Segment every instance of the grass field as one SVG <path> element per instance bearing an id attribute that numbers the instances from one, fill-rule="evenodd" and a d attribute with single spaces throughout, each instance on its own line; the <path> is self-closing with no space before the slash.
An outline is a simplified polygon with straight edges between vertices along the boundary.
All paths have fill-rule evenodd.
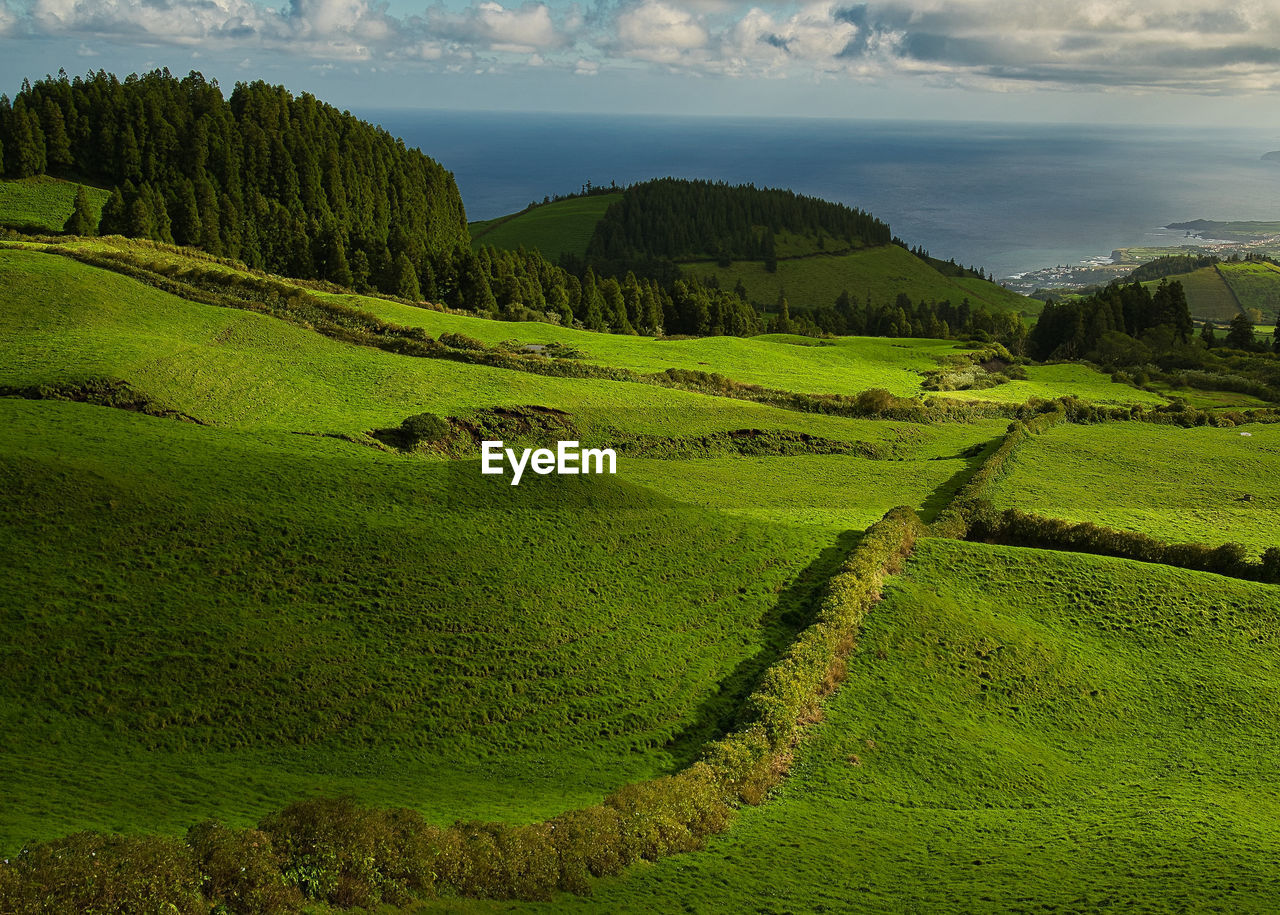
<path id="1" fill-rule="evenodd" d="M 1000 433 L 1003 421 L 933 427 L 809 415 L 641 385 L 570 380 L 396 355 L 341 343 L 262 315 L 182 301 L 120 276 L 48 254 L 0 251 L 0 289 L 7 290 L 0 314 L 1 384 L 25 385 L 119 378 L 206 423 L 207 427 L 84 404 L 0 399 L 3 551 L 13 557 L 0 582 L 0 727 L 13 736 L 0 747 L 1 848 L 82 829 L 179 831 L 207 815 L 245 824 L 299 796 L 350 791 L 368 802 L 416 806 L 432 818 L 533 819 L 597 800 L 615 786 L 681 765 L 726 722 L 752 677 L 803 621 L 812 591 L 844 556 L 850 535 L 899 502 L 930 509 L 973 461 L 960 453 Z M 476 463 L 397 455 L 318 433 L 360 434 L 425 409 L 442 413 L 526 402 L 564 408 L 589 436 L 616 432 L 695 436 L 731 428 L 788 429 L 884 445 L 904 460 L 823 457 L 626 460 L 616 480 L 529 478 L 517 489 L 480 477 Z"/>
<path id="2" fill-rule="evenodd" d="M 1190 273 L 1171 276 L 1167 280 L 1181 282 L 1185 291 L 1191 315 L 1197 319 L 1225 323 L 1241 311 L 1232 290 L 1216 267 L 1205 267 Z M 1160 281 L 1150 281 L 1142 284 L 1153 291 Z"/>
<path id="3" fill-rule="evenodd" d="M 621 199 L 621 192 L 564 200 L 538 206 L 528 211 L 510 216 L 471 224 L 472 246 L 491 246 L 502 249 L 535 249 L 554 262 L 564 253 L 583 257 L 597 223 L 611 204 Z"/>
<path id="4" fill-rule="evenodd" d="M 622 878 L 603 882 L 590 899 L 562 897 L 540 911 L 821 912 L 1269 910 L 1280 889 L 1280 878 L 1269 862 L 1280 836 L 1280 803 L 1271 787 L 1280 776 L 1272 732 L 1280 706 L 1280 589 L 1201 574 L 1095 557 L 926 540 L 868 618 L 845 685 L 831 700 L 774 801 L 744 813 L 728 834 L 713 839 L 706 851 L 636 868 Z M 445 902 L 437 908 L 499 910 L 531 907 Z"/>
<path id="5" fill-rule="evenodd" d="M 660 340 L 644 337 L 601 334 L 533 322 L 501 322 L 425 310 L 381 299 L 342 297 L 390 322 L 423 328 L 433 334 L 460 333 L 491 343 L 566 343 L 584 354 L 584 361 L 650 373 L 671 367 L 720 373 L 739 381 L 800 392 L 853 394 L 871 388 L 882 388 L 903 397 L 924 394 L 922 373 L 938 367 L 938 358 L 964 353 L 965 345 L 953 341 L 870 337 L 848 337 L 821 341 L 786 335 L 765 335 L 749 338 L 719 337 L 682 340 Z M 1049 399 L 1069 394 L 1101 402 L 1164 404 L 1165 398 L 1112 382 L 1109 377 L 1083 365 L 1030 366 L 1028 380 L 979 391 L 947 392 L 946 397 L 1020 403 L 1033 396 Z"/>
<path id="6" fill-rule="evenodd" d="M 1213 545 L 1235 540 L 1255 552 L 1280 544 L 1280 479 L 1275 472 L 1280 451 L 1280 426 L 1268 425 L 1220 429 L 1202 427 L 1188 430 L 1134 423 L 1081 426 L 1061 425 L 1038 437 L 1015 454 L 1010 471 L 995 487 L 991 497 L 1000 507 L 1016 507 L 1039 514 L 1137 531 L 1172 542 L 1200 542 Z"/>
<path id="7" fill-rule="evenodd" d="M 37 250 L 0 250 L 0 386 L 120 379 L 206 426 L 80 403 L 0 399 L 0 551 L 0 751 L 0 850 L 82 829 L 177 833 L 206 816 L 245 825 L 301 796 L 350 792 L 369 804 L 414 806 L 430 818 L 529 821 L 597 801 L 613 788 L 688 764 L 705 741 L 732 725 L 744 695 L 809 617 L 816 596 L 866 526 L 900 503 L 932 518 L 977 464 L 973 448 L 1002 434 L 1008 421 L 922 425 L 821 416 L 641 384 L 551 377 L 356 347 L 265 315 L 187 302 L 124 277 Z M 748 811 L 704 852 L 643 866 L 551 908 L 620 911 L 946 910 L 980 899 L 986 908 L 1179 907 L 1195 889 L 1233 910 L 1256 908 L 1280 887 L 1266 864 L 1280 821 L 1272 796 L 1280 589 L 1094 557 L 926 540 L 869 619 L 849 676 L 771 804 Z M 1274 542 L 1280 426 L 1185 430 L 1120 423 L 1057 427 L 1026 445 L 993 493 L 998 503 L 1180 539 L 1240 540 L 1256 551 Z M 950 341 L 767 337 L 661 341 L 455 316 L 358 296 L 340 297 L 389 321 L 496 342 L 567 343 L 591 362 L 646 372 L 681 366 L 793 391 L 920 393 L 920 373 L 960 350 Z M 385 451 L 366 434 L 425 410 L 445 416 L 520 404 L 562 409 L 584 441 L 643 436 L 694 443 L 677 459 L 622 456 L 617 478 L 527 476 L 519 488 L 479 475 L 477 461 Z M 1098 402 L 1161 402 L 1081 365 L 1030 366 L 1028 380 L 968 395 L 1013 401 L 1071 393 Z M 696 444 L 711 432 L 779 429 L 875 447 L 859 454 L 731 455 Z M 444 901 L 435 908 L 502 909 L 503 904 Z"/>
<path id="8" fill-rule="evenodd" d="M 1280 267 L 1267 262 L 1222 263 L 1218 268 L 1223 278 L 1231 288 L 1242 307 L 1259 309 L 1266 318 L 1274 320 L 1280 313 Z"/>
<path id="9" fill-rule="evenodd" d="M 340 343 L 313 332 L 259 314 L 186 302 L 121 276 L 48 254 L 4 250 L 0 255 L 0 289 L 22 289 L 22 295 L 8 298 L 0 315 L 0 346 L 7 356 L 0 368 L 0 384 L 23 386 L 107 377 L 124 380 L 180 411 L 212 424 L 259 430 L 355 434 L 396 425 L 407 416 L 427 410 L 452 416 L 476 408 L 533 404 L 567 410 L 583 432 L 600 436 L 612 430 L 654 434 L 697 434 L 743 428 L 794 429 L 838 439 L 874 440 L 895 434 L 893 424 L 800 414 L 757 404 L 635 384 L 550 377 L 433 359 L 417 359 Z"/>
<path id="10" fill-rule="evenodd" d="M 397 457 L 332 439 L 214 429 L 81 404 L 1 400 L 5 554 L 16 558 L 3 572 L 0 702 L 5 732 L 0 847 L 81 828 L 173 829 L 213 813 L 249 821 L 300 794 L 344 786 L 448 820 L 458 816 L 534 817 L 593 800 L 621 782 L 675 766 L 698 744 L 689 737 L 735 707 L 717 688 L 734 670 L 789 634 L 805 609 L 787 585 L 838 537 L 802 524 L 766 524 L 679 503 L 620 478 L 533 478 L 516 487 L 479 475 L 477 464 Z"/>
<path id="11" fill-rule="evenodd" d="M 0 180 L 0 225 L 37 228 L 50 233 L 59 233 L 72 211 L 78 185 L 45 176 L 35 178 L 8 180 Z M 90 186 L 86 186 L 92 210 L 97 217 L 108 196 L 109 192 Z"/>
<path id="12" fill-rule="evenodd" d="M 715 277 L 724 289 L 731 289 L 741 281 L 750 299 L 772 309 L 782 291 L 792 307 L 825 307 L 833 305 L 843 290 L 859 301 L 864 301 L 869 294 L 874 305 L 891 304 L 899 293 L 905 293 L 914 301 L 950 301 L 955 305 L 967 297 L 974 306 L 984 305 L 991 311 L 1037 314 L 1043 303 L 1010 292 L 995 284 L 970 278 L 962 279 L 947 277 L 903 248 L 891 244 L 842 255 L 823 255 L 778 261 L 776 273 L 767 273 L 762 262 L 739 261 L 721 269 L 711 262 L 687 265 L 684 270 L 700 278 Z"/>

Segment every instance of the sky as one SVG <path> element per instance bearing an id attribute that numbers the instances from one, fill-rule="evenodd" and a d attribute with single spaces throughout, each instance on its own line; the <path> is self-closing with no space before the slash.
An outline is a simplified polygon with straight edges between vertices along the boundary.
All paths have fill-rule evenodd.
<path id="1" fill-rule="evenodd" d="M 15 92 L 24 77 L 105 69 L 120 75 L 165 66 L 178 75 L 197 69 L 226 86 L 262 78 L 351 109 L 410 108 L 661 114 L 1164 124 L 1280 128 L 1280 0 L 889 0 L 882 2 L 753 3 L 736 0 L 422 0 L 70 0 L 0 0 L 0 91 Z"/>

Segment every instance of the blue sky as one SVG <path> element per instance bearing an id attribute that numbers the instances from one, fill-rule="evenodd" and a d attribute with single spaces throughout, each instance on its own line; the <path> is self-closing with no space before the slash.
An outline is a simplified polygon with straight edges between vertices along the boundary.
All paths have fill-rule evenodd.
<path id="1" fill-rule="evenodd" d="M 0 0 L 0 88 L 13 91 L 24 76 L 104 68 L 121 74 L 165 65 L 178 74 L 197 69 L 229 86 L 238 80 L 264 78 L 354 109 L 401 107 L 751 115 L 1280 126 L 1280 1 L 1264 0 L 893 0 L 882 2 L 751 3 L 734 0 L 456 0 L 428 4 L 418 0 L 102 0 Z"/>

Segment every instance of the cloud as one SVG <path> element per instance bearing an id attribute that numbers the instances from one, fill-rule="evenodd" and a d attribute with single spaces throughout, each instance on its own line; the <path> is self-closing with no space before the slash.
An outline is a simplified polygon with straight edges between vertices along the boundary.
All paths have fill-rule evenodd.
<path id="1" fill-rule="evenodd" d="M 678 63 L 686 59 L 688 52 L 703 48 L 708 43 L 709 33 L 692 12 L 658 0 L 646 0 L 640 4 L 625 10 L 617 18 L 617 39 L 623 53 L 629 57 L 669 64 Z"/>
<path id="2" fill-rule="evenodd" d="M 562 47 L 568 43 L 568 38 L 557 27 L 553 21 L 550 8 L 544 3 L 527 2 L 518 8 L 507 8 L 492 0 L 486 0 L 456 16 L 437 11 L 428 21 L 428 30 L 463 45 L 477 46 L 491 50 L 525 54 Z"/>
<path id="3" fill-rule="evenodd" d="M 811 2 L 762 3 L 749 0 L 597 0 L 580 8 L 575 0 L 472 0 L 462 9 L 437 0 L 414 15 L 392 15 L 385 0 L 0 0 L 0 34 L 63 37 L 94 46 L 103 41 L 139 46 L 174 44 L 231 53 L 262 52 L 287 54 L 317 62 L 345 60 L 487 70 L 534 66 L 557 67 L 586 76 L 611 68 L 652 66 L 718 76 L 873 80 L 889 78 L 990 90 L 1043 87 L 1222 93 L 1280 89 L 1280 4 L 1272 0 L 818 0 Z"/>

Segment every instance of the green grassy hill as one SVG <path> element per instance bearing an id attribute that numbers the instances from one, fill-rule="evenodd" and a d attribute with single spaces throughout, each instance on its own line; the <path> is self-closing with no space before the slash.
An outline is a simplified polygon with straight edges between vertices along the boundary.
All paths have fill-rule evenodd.
<path id="1" fill-rule="evenodd" d="M 614 194 L 595 195 L 564 200 L 538 206 L 520 213 L 470 224 L 473 247 L 488 245 L 502 249 L 535 249 L 554 262 L 565 252 L 582 258 L 585 254 L 596 224 L 610 205 L 621 198 L 621 192 Z"/>
<path id="2" fill-rule="evenodd" d="M 1015 456 L 1011 471 L 994 487 L 993 498 L 999 507 L 1014 507 L 1040 514 L 1141 532 L 1163 540 L 1214 545 L 1230 540 L 1240 542 L 1255 553 L 1280 544 L 1280 530 L 1275 523 L 1280 506 L 1280 480 L 1275 472 L 1280 425 L 1255 425 L 1240 429 L 1195 428 L 1190 430 L 1128 423 L 1100 425 L 1062 425 L 1036 438 Z"/>
<path id="3" fill-rule="evenodd" d="M 803 620 L 845 537 L 903 501 L 929 510 L 974 460 L 961 454 L 1000 432 L 1002 421 L 935 427 L 814 416 L 643 385 L 558 378 L 391 354 L 339 342 L 263 315 L 186 301 L 52 253 L 0 251 L 2 385 L 21 388 L 115 378 L 206 425 L 80 403 L 3 399 L 4 550 L 24 559 L 5 568 L 0 718 L 16 738 L 4 743 L 0 788 L 12 799 L 0 823 L 2 847 L 81 829 L 177 831 L 207 815 L 245 824 L 299 796 L 350 791 L 369 802 L 412 805 L 438 821 L 466 818 L 532 819 L 597 800 L 612 787 L 681 765 L 730 715 L 751 678 Z M 448 414 L 523 403 L 565 410 L 583 435 L 701 436 L 730 429 L 783 429 L 883 446 L 897 461 L 856 456 L 636 458 L 618 479 L 531 479 L 516 488 L 480 477 L 476 462 L 389 453 L 364 434 L 426 409 Z"/>
<path id="4" fill-rule="evenodd" d="M 774 801 L 745 813 L 729 833 L 713 839 L 705 850 L 604 882 L 590 899 L 560 897 L 545 911 L 1021 911 L 1030 909 L 1180 911 L 1219 907 L 1236 911 L 1266 911 L 1280 889 L 1270 856 L 1280 838 L 1280 808 L 1269 786 L 1279 777 L 1272 736 L 1280 677 L 1278 589 L 1209 575 L 1096 557 L 926 539 L 868 618 L 845 686 L 832 698 Z M 489 904 L 485 911 L 534 908 Z"/>
<path id="5" fill-rule="evenodd" d="M 480 475 L 476 463 L 412 460 L 327 438 L 215 429 L 86 404 L 0 400 L 6 555 L 0 616 L 3 639 L 0 718 L 8 735 L 0 757 L 6 811 L 0 819 L 0 847 L 86 828 L 179 831 L 207 815 L 248 823 L 300 796 L 344 790 L 383 804 L 409 805 L 442 822 L 466 818 L 534 819 L 597 800 L 609 789 L 686 762 L 698 735 L 732 710 L 732 695 L 718 690 L 732 672 L 786 638 L 804 612 L 804 593 L 784 592 L 825 545 L 810 531 L 711 513 L 672 501 L 628 481 L 537 477 L 515 487 Z"/>
<path id="6" fill-rule="evenodd" d="M 1231 287 L 1217 267 L 1203 267 L 1191 273 L 1174 275 L 1167 278 L 1169 282 L 1180 281 L 1185 291 L 1190 312 L 1195 319 L 1227 323 L 1231 317 L 1241 312 L 1240 306 Z M 1142 284 L 1154 290 L 1159 281 L 1151 281 Z"/>
<path id="7" fill-rule="evenodd" d="M 685 270 L 702 279 L 714 276 L 722 288 L 731 289 L 739 282 L 743 283 L 751 300 L 772 308 L 780 294 L 785 294 L 791 306 L 811 308 L 832 306 L 843 290 L 861 301 L 869 295 L 875 304 L 891 303 L 899 293 L 905 293 L 915 301 L 950 301 L 958 303 L 967 297 L 975 307 L 982 305 L 991 311 L 1036 314 L 1043 304 L 983 280 L 945 276 L 910 252 L 896 245 L 886 245 L 840 255 L 819 254 L 791 259 L 779 259 L 776 273 L 768 273 L 762 261 L 738 261 L 723 269 L 710 262 L 684 266 Z"/>
<path id="8" fill-rule="evenodd" d="M 1033 316 L 1043 304 L 976 277 L 949 277 L 898 245 L 888 245 L 849 251 L 849 243 L 818 231 L 808 235 L 785 232 L 776 233 L 777 273 L 766 272 L 764 261 L 735 261 L 725 269 L 710 260 L 690 262 L 688 258 L 679 258 L 685 271 L 701 279 L 713 277 L 727 290 L 742 282 L 751 300 L 771 309 L 782 291 L 793 307 L 829 307 L 844 290 L 860 301 L 870 295 L 877 305 L 892 302 L 899 293 L 906 293 L 915 301 L 970 300 L 972 304 L 1001 312 L 1014 311 Z M 490 245 L 502 249 L 536 248 L 554 261 L 562 252 L 584 257 L 595 226 L 611 204 L 622 198 L 620 193 L 557 201 L 502 218 L 470 224 L 473 245 Z"/>
<path id="9" fill-rule="evenodd" d="M 1008 418 L 924 424 L 827 416 L 628 381 L 564 377 L 387 352 L 246 309 L 200 304 L 56 253 L 62 248 L 119 256 L 179 279 L 212 261 L 148 243 L 101 240 L 0 247 L 0 387 L 75 398 L 74 385 L 112 378 L 178 417 L 55 399 L 0 398 L 1 501 L 0 650 L 0 851 L 82 829 L 176 834 L 210 815 L 244 826 L 300 797 L 347 792 L 370 804 L 411 806 L 439 824 L 462 818 L 525 823 L 593 803 L 620 785 L 682 768 L 739 719 L 744 698 L 812 616 L 818 596 L 863 530 L 891 507 L 907 504 L 931 520 L 976 469 Z M 1245 909 L 1275 890 L 1266 857 L 1280 813 L 1258 800 L 1275 776 L 1269 745 L 1280 666 L 1270 638 L 1280 610 L 1277 588 L 1104 558 L 926 540 L 869 617 L 849 673 L 770 804 L 747 811 L 707 849 L 599 882 L 593 899 L 557 898 L 554 909 L 738 911 L 750 907 L 944 910 L 983 897 L 995 908 L 1139 903 L 1201 891 Z M 1276 426 L 1192 430 L 1117 423 L 1056 427 L 1024 446 L 993 493 L 998 503 L 1180 539 L 1242 539 L 1256 552 L 1274 539 Z M 376 298 L 327 294 L 387 322 L 487 341 L 571 347 L 583 363 L 646 372 L 683 367 L 797 392 L 921 394 L 921 374 L 961 350 L 951 341 L 766 337 L 656 340 L 446 314 Z M 478 423 L 499 407 L 551 410 L 582 441 L 628 443 L 617 477 L 527 477 L 518 488 L 480 475 L 476 457 L 397 451 L 371 435 L 422 411 Z M 1009 401 L 1072 394 L 1100 402 L 1161 402 L 1082 365 L 1045 365 L 1002 387 L 947 395 Z M 786 435 L 791 451 L 731 449 L 732 432 L 750 441 Z M 249 271 L 224 265 L 228 289 L 249 283 Z M 505 908 L 445 899 L 440 908 Z"/>
<path id="10" fill-rule="evenodd" d="M 1220 273 L 1244 309 L 1257 308 L 1265 318 L 1273 322 L 1280 314 L 1280 266 L 1267 262 L 1241 262 L 1219 264 Z"/>
<path id="11" fill-rule="evenodd" d="M 1225 324 L 1235 315 L 1244 310 L 1257 309 L 1266 321 L 1273 321 L 1280 313 L 1280 268 L 1269 262 L 1225 262 L 1188 273 L 1170 276 L 1168 280 L 1181 282 L 1186 292 L 1191 313 L 1195 318 Z M 1154 289 L 1156 281 L 1143 284 Z"/>
<path id="12" fill-rule="evenodd" d="M 27 230 L 37 230 L 50 233 L 60 233 L 72 212 L 78 184 L 45 176 L 35 178 L 0 180 L 0 225 Z M 109 195 L 107 191 L 86 185 L 92 211 L 98 216 Z"/>

